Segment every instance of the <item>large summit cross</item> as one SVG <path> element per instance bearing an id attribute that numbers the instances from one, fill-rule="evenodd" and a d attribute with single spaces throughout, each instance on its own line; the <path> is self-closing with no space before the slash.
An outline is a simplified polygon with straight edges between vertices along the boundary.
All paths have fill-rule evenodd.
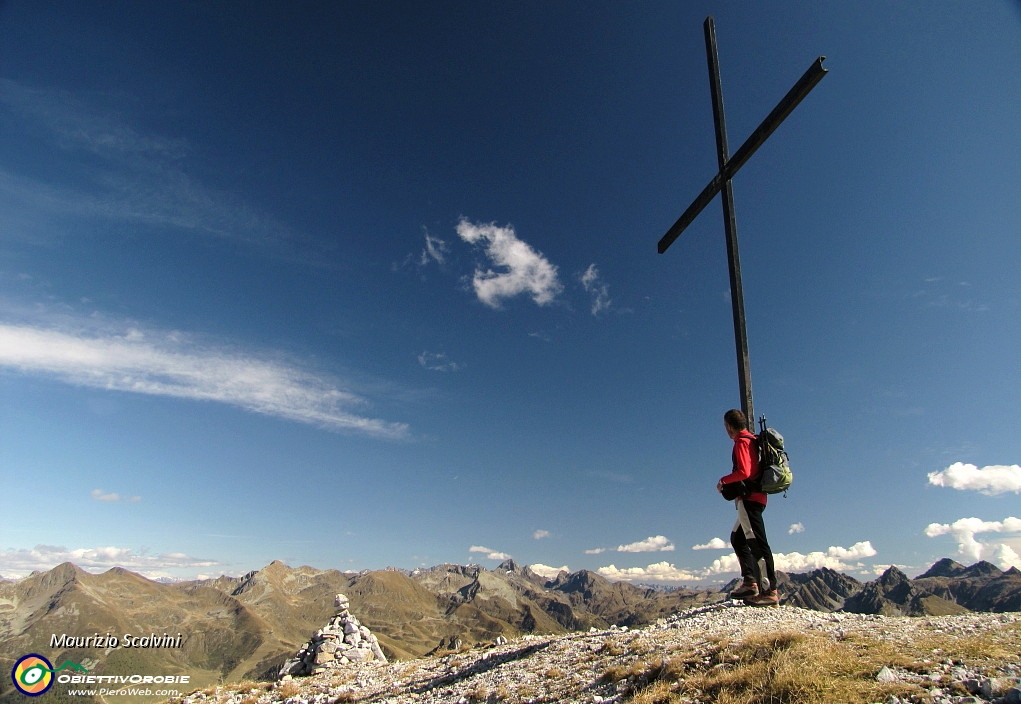
<path id="1" fill-rule="evenodd" d="M 726 131 L 714 19 L 710 16 L 704 21 L 704 30 L 714 119 L 719 171 L 674 224 L 659 241 L 658 250 L 662 255 L 716 195 L 721 192 L 726 236 L 741 401 L 749 426 L 753 430 L 754 415 L 748 346 L 731 179 L 751 156 L 828 72 L 822 65 L 824 57 L 818 57 L 810 67 L 736 152 L 730 158 Z"/>

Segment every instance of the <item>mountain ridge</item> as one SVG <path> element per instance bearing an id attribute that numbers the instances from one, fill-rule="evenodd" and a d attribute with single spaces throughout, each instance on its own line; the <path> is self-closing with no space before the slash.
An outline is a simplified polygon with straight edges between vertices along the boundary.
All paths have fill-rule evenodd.
<path id="1" fill-rule="evenodd" d="M 169 674 L 191 672 L 195 686 L 246 679 L 268 679 L 332 614 L 335 595 L 342 592 L 350 597 L 352 611 L 376 636 L 390 660 L 410 659 L 467 645 L 532 634 L 562 635 L 592 629 L 645 626 L 684 610 L 725 602 L 729 588 L 697 590 L 682 588 L 664 590 L 611 581 L 592 571 L 564 572 L 549 580 L 509 560 L 491 571 L 476 565 L 444 565 L 408 571 L 391 569 L 353 574 L 275 562 L 245 575 L 175 583 L 156 582 L 119 567 L 94 575 L 69 562 L 13 582 L 0 582 L 0 662 L 9 667 L 22 653 L 39 652 L 58 661 L 92 659 L 111 672 L 119 667 L 148 668 Z M 825 567 L 801 574 L 777 573 L 782 604 L 820 611 L 912 616 L 963 613 L 969 611 L 1021 611 L 1021 572 L 980 562 L 968 567 L 944 558 L 914 580 L 894 566 L 867 584 Z M 181 648 L 155 651 L 48 648 L 52 635 L 151 634 L 184 635 Z M 6 702 L 9 692 L 0 688 L 0 701 Z"/>

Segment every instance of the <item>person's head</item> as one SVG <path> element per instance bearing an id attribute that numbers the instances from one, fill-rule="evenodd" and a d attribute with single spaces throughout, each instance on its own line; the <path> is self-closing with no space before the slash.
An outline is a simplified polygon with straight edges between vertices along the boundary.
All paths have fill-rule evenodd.
<path id="1" fill-rule="evenodd" d="M 733 438 L 741 432 L 748 428 L 746 415 L 741 410 L 735 409 L 730 409 L 724 415 L 724 419 L 725 427 L 729 436 Z"/>

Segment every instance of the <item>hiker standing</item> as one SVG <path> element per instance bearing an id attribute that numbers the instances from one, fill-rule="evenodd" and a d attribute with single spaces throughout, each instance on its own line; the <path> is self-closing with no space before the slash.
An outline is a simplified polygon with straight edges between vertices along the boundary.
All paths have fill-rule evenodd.
<path id="1" fill-rule="evenodd" d="M 738 495 L 735 501 L 738 517 L 731 534 L 731 542 L 739 562 L 743 579 L 743 584 L 730 594 L 731 598 L 744 600 L 746 604 L 754 606 L 769 606 L 778 604 L 773 556 L 767 539 L 762 515 L 767 503 L 767 495 L 757 490 L 745 495 Z M 747 418 L 741 410 L 731 409 L 724 416 L 724 423 L 727 434 L 734 442 L 732 454 L 732 472 L 720 479 L 716 489 L 723 494 L 725 485 L 757 479 L 759 474 L 759 457 L 757 439 L 748 429 Z M 761 574 L 759 559 L 765 562 L 765 575 Z M 760 590 L 760 584 L 769 588 Z"/>

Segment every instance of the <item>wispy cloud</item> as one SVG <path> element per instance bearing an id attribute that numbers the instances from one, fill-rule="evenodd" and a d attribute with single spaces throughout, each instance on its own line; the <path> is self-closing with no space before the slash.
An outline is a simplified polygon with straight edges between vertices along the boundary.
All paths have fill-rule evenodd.
<path id="1" fill-rule="evenodd" d="M 37 570 L 45 571 L 65 562 L 70 562 L 87 571 L 103 571 L 115 567 L 136 571 L 150 578 L 168 576 L 167 570 L 188 570 L 221 566 L 220 561 L 192 557 L 182 553 L 165 553 L 149 554 L 144 551 L 110 546 L 102 547 L 69 549 L 63 546 L 38 545 L 31 549 L 14 549 L 0 550 L 0 574 L 12 578 L 24 577 Z"/>
<path id="2" fill-rule="evenodd" d="M 456 228 L 458 236 L 467 243 L 481 246 L 487 258 L 499 270 L 476 268 L 472 281 L 475 293 L 481 302 L 493 308 L 498 308 L 503 300 L 526 294 L 539 306 L 550 304 L 563 289 L 557 274 L 557 267 L 548 261 L 545 257 L 519 238 L 512 227 L 498 227 L 494 224 L 474 224 L 463 218 Z"/>
<path id="3" fill-rule="evenodd" d="M 487 559 L 503 561 L 512 558 L 509 554 L 478 545 L 474 545 L 469 548 L 469 553 L 484 553 Z"/>
<path id="4" fill-rule="evenodd" d="M 445 241 L 433 236 L 427 232 L 424 234 L 425 244 L 420 256 L 419 261 L 419 266 L 425 266 L 433 262 L 435 262 L 441 265 L 445 263 L 447 254 L 449 248 Z"/>
<path id="5" fill-rule="evenodd" d="M 551 533 L 547 530 L 539 529 L 533 532 L 533 537 L 535 540 L 539 540 L 551 537 Z"/>
<path id="6" fill-rule="evenodd" d="M 33 87 L 7 79 L 0 79 L 0 102 L 45 131 L 59 148 L 67 150 L 76 149 L 107 157 L 116 153 L 125 158 L 159 158 L 175 160 L 185 157 L 190 151 L 185 140 L 147 135 L 133 128 L 120 117 L 117 111 L 100 106 L 99 101 L 107 102 L 109 98 L 101 99 L 98 94 L 76 93 L 65 90 Z"/>
<path id="7" fill-rule="evenodd" d="M 980 468 L 975 465 L 958 462 L 941 471 L 927 474 L 929 484 L 961 490 L 972 490 L 990 496 L 1009 492 L 1021 493 L 1021 466 L 1017 465 L 1006 466 L 994 465 Z"/>
<path id="8" fill-rule="evenodd" d="M 788 530 L 788 534 L 790 535 L 804 533 L 805 529 L 804 525 L 799 522 L 791 525 Z"/>
<path id="9" fill-rule="evenodd" d="M 1001 558 L 1016 560 L 1017 554 L 1005 543 L 998 545 L 979 542 L 974 536 L 987 533 L 1001 533 L 1014 534 L 1021 533 L 1021 518 L 1009 517 L 1001 521 L 986 521 L 973 517 L 960 519 L 951 524 L 930 523 L 925 530 L 926 537 L 935 537 L 950 534 L 957 543 L 959 554 L 971 560 L 977 561 L 981 559 L 988 548 L 999 554 Z"/>
<path id="10" fill-rule="evenodd" d="M 0 323 L 0 366 L 24 373 L 52 378 L 72 385 L 156 396 L 223 403 L 256 413 L 301 422 L 332 430 L 357 432 L 386 438 L 405 438 L 408 426 L 354 413 L 349 408 L 367 405 L 365 400 L 352 393 L 338 389 L 332 381 L 286 363 L 222 348 L 191 343 L 183 333 L 152 332 L 129 327 L 116 330 L 80 325 L 57 329 Z"/>
<path id="11" fill-rule="evenodd" d="M 295 257 L 296 246 L 309 246 L 308 239 L 231 193 L 202 182 L 186 169 L 193 148 L 186 140 L 149 133 L 133 125 L 124 117 L 130 110 L 111 104 L 111 97 L 27 86 L 8 79 L 0 79 L 0 103 L 21 119 L 32 124 L 43 145 L 58 152 L 88 154 L 87 164 L 67 173 L 62 186 L 42 182 L 29 175 L 0 170 L 0 191 L 19 226 L 30 227 L 33 221 L 45 221 L 53 218 L 109 220 L 161 227 L 181 228 L 264 248 L 270 247 L 287 257 Z"/>
<path id="12" fill-rule="evenodd" d="M 432 371 L 449 372 L 455 372 L 464 368 L 463 364 L 455 362 L 449 359 L 445 353 L 436 353 L 427 351 L 423 351 L 418 357 L 419 364 L 425 369 Z"/>
<path id="13" fill-rule="evenodd" d="M 957 310 L 969 312 L 986 312 L 990 310 L 989 305 L 970 296 L 973 286 L 969 281 L 952 281 L 946 280 L 942 277 L 928 277 L 923 280 L 923 286 L 906 294 L 910 298 L 915 300 L 925 307 L 930 308 Z"/>
<path id="14" fill-rule="evenodd" d="M 611 306 L 612 302 L 609 296 L 609 286 L 601 279 L 599 271 L 596 264 L 592 263 L 581 276 L 580 279 L 584 289 L 592 298 L 591 311 L 592 315 L 597 315 Z"/>
<path id="15" fill-rule="evenodd" d="M 118 503 L 118 502 L 133 503 L 137 503 L 141 501 L 141 496 L 123 496 L 117 493 L 109 493 L 105 492 L 101 489 L 93 489 L 90 494 L 92 499 L 103 502 Z"/>

